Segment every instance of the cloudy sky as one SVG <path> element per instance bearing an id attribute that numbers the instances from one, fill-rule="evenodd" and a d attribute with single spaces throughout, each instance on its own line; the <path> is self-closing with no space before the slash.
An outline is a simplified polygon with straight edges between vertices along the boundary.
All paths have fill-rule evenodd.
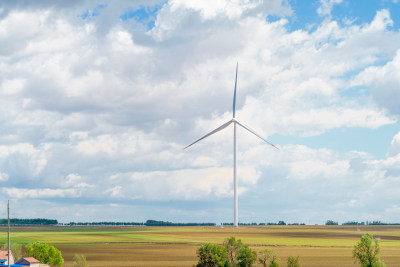
<path id="1" fill-rule="evenodd" d="M 239 199 L 239 222 L 285 222 L 323 223 L 329 219 L 340 222 L 375 220 L 400 223 L 400 0 L 317 0 L 311 1 L 287 0 L 174 0 L 100 1 L 90 0 L 56 1 L 47 0 L 19 1 L 7 0 L 0 3 L 0 206 L 0 217 L 6 217 L 6 200 L 11 202 L 11 218 L 54 218 L 61 222 L 80 221 L 142 221 L 153 219 L 180 222 L 233 222 L 232 156 L 233 126 L 183 151 L 184 147 L 231 118 L 236 63 L 239 62 L 236 118 L 279 146 L 279 152 L 242 129 L 238 129 Z"/>

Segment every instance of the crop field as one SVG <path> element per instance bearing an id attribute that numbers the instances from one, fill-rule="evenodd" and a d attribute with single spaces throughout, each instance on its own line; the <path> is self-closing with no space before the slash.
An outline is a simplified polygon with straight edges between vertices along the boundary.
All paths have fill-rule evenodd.
<path id="1" fill-rule="evenodd" d="M 191 266 L 197 263 L 196 249 L 204 242 L 222 243 L 224 239 L 233 236 L 250 246 L 253 250 L 258 251 L 263 248 L 273 249 L 277 253 L 281 266 L 286 266 L 286 260 L 288 256 L 299 256 L 301 265 L 306 266 L 357 266 L 352 259 L 352 248 L 360 239 L 363 234 L 370 233 L 380 239 L 381 249 L 380 256 L 388 266 L 400 266 L 400 226 L 360 226 L 358 230 L 356 226 L 242 226 L 237 229 L 230 227 L 221 228 L 215 227 L 78 227 L 56 226 L 52 227 L 12 227 L 11 242 L 26 244 L 36 241 L 46 242 L 58 248 L 62 253 L 65 260 L 64 266 L 72 266 L 72 261 L 74 254 L 85 254 L 91 267 L 100 266 Z M 7 239 L 6 234 L 6 228 L 1 228 L 0 242 L 5 243 Z"/>

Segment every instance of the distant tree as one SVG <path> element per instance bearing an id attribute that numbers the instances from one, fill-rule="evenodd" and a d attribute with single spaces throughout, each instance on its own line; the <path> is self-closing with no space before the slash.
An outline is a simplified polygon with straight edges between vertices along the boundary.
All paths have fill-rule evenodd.
<path id="1" fill-rule="evenodd" d="M 331 220 L 327 220 L 325 224 L 326 225 L 338 225 L 338 222 L 335 222 Z"/>
<path id="2" fill-rule="evenodd" d="M 257 258 L 257 253 L 249 248 L 247 245 L 242 245 L 239 250 L 237 256 L 237 262 L 239 267 L 251 267 L 256 262 Z"/>
<path id="3" fill-rule="evenodd" d="M 237 256 L 241 247 L 243 246 L 243 244 L 240 239 L 236 240 L 235 237 L 231 237 L 226 239 L 225 239 L 223 243 L 223 247 L 226 249 L 227 253 L 227 261 L 230 265 L 231 266 L 237 266 Z"/>
<path id="4" fill-rule="evenodd" d="M 299 259 L 298 255 L 297 257 L 291 256 L 289 256 L 287 260 L 287 267 L 300 267 Z"/>
<path id="5" fill-rule="evenodd" d="M 222 267 L 225 265 L 227 257 L 227 253 L 226 249 L 222 246 L 218 244 L 210 243 L 206 243 L 201 246 L 197 251 L 199 261 L 197 265 L 199 267 L 214 267 L 212 266 Z"/>
<path id="6" fill-rule="evenodd" d="M 360 241 L 354 246 L 352 254 L 353 254 L 354 262 L 359 262 L 362 267 L 384 267 L 386 266 L 382 260 L 380 260 L 378 256 L 380 249 L 379 241 L 371 235 L 367 233 L 363 236 L 362 236 Z"/>
<path id="7" fill-rule="evenodd" d="M 73 266 L 76 267 L 89 267 L 89 265 L 88 265 L 86 260 L 86 256 L 81 254 L 75 254 L 73 258 Z"/>
<path id="8" fill-rule="evenodd" d="M 26 246 L 26 252 L 29 257 L 33 257 L 40 261 L 42 263 L 48 264 L 51 266 L 61 267 L 63 265 L 64 261 L 61 252 L 53 246 L 51 246 L 45 243 L 37 242 L 32 243 Z"/>

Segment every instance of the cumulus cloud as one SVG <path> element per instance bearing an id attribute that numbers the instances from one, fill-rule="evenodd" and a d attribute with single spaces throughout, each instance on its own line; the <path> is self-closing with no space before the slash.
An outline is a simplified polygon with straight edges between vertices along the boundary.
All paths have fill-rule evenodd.
<path id="1" fill-rule="evenodd" d="M 232 127 L 187 150 L 181 148 L 232 118 L 232 99 L 236 62 L 239 61 L 237 108 L 237 118 L 267 138 L 274 134 L 298 136 L 314 136 L 345 127 L 374 129 L 396 122 L 398 111 L 395 101 L 399 82 L 398 75 L 400 33 L 389 28 L 393 25 L 389 10 L 379 10 L 372 21 L 361 25 L 353 24 L 341 25 L 330 16 L 333 7 L 342 1 L 320 1 L 319 15 L 328 17 L 311 31 L 303 29 L 290 31 L 288 26 L 292 8 L 287 1 L 134 1 L 128 5 L 123 1 L 105 1 L 103 7 L 90 0 L 67 3 L 56 1 L 7 1 L 1 4 L 0 25 L 0 72 L 0 180 L 5 196 L 30 198 L 51 210 L 64 209 L 78 218 L 102 218 L 102 206 L 107 207 L 111 218 L 115 218 L 111 205 L 121 212 L 133 203 L 152 205 L 152 209 L 134 207 L 138 211 L 153 210 L 168 215 L 160 206 L 182 201 L 175 213 L 195 216 L 184 203 L 230 200 L 232 195 Z M 309 208 L 318 210 L 317 199 L 326 199 L 320 203 L 331 203 L 329 212 L 339 209 L 349 213 L 353 207 L 362 215 L 374 190 L 390 193 L 398 178 L 398 137 L 394 137 L 387 159 L 378 159 L 361 151 L 343 152 L 285 144 L 280 152 L 273 151 L 249 133 L 239 130 L 239 185 L 243 206 L 250 210 L 281 196 L 279 192 L 286 192 L 293 197 L 277 205 L 274 215 L 283 216 L 280 210 L 288 210 L 283 204 L 292 205 L 296 198 Z M 149 15 L 155 24 L 149 26 L 132 14 L 138 10 L 145 12 L 150 5 L 155 12 Z M 397 209 L 388 197 L 379 208 Z M 81 210 L 76 212 L 68 207 L 72 202 L 82 204 Z M 221 214 L 231 214 L 231 208 L 220 207 Z M 277 20 L 269 22 L 267 15 L 277 15 Z"/>
<path id="2" fill-rule="evenodd" d="M 196 200 L 206 198 L 212 198 L 217 199 L 233 195 L 232 179 L 233 173 L 231 168 L 204 168 L 202 169 L 188 169 L 176 171 L 162 172 L 150 172 L 142 173 L 138 172 L 132 173 L 120 173 L 114 174 L 111 178 L 112 184 L 118 184 L 104 191 L 114 198 L 142 199 L 157 200 L 177 200 L 181 199 L 186 200 Z M 249 166 L 244 168 L 243 166 L 238 169 L 238 175 L 243 178 L 241 180 L 243 184 L 239 189 L 240 194 L 246 190 L 246 184 L 255 184 L 260 177 L 260 172 Z M 124 183 L 124 187 L 119 185 Z"/>
<path id="3" fill-rule="evenodd" d="M 383 66 L 372 66 L 366 69 L 356 77 L 356 84 L 367 84 L 371 86 L 372 95 L 377 104 L 383 107 L 398 118 L 400 111 L 396 101 L 397 98 L 400 97 L 400 77 L 399 73 L 400 67 L 400 50 L 398 50 L 394 58 Z"/>

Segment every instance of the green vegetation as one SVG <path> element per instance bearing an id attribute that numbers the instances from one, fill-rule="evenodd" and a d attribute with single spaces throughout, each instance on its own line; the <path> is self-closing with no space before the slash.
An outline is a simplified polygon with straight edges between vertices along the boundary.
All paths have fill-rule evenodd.
<path id="1" fill-rule="evenodd" d="M 86 256 L 81 254 L 75 254 L 73 260 L 73 266 L 76 267 L 89 267 L 89 266 L 86 260 Z"/>
<path id="2" fill-rule="evenodd" d="M 58 223 L 58 221 L 57 220 L 49 219 L 35 218 L 37 219 L 21 219 L 13 218 L 11 219 L 10 220 L 10 225 L 14 226 L 23 225 L 57 225 Z M 6 219 L 0 219 L 0 225 L 6 225 L 8 224 L 8 220 Z"/>
<path id="3" fill-rule="evenodd" d="M 300 267 L 299 259 L 298 255 L 297 257 L 291 256 L 289 256 L 287 260 L 287 267 Z"/>
<path id="4" fill-rule="evenodd" d="M 257 254 L 246 245 L 243 244 L 240 239 L 238 241 L 234 236 L 229 238 L 225 239 L 222 246 L 218 244 L 212 243 L 208 243 L 204 244 L 197 250 L 197 254 L 199 259 L 197 267 L 215 266 L 250 267 L 255 263 L 257 258 Z"/>
<path id="5" fill-rule="evenodd" d="M 225 264 L 227 257 L 227 253 L 226 249 L 222 246 L 218 244 L 210 243 L 205 243 L 197 250 L 198 258 L 199 256 L 199 261 L 197 265 L 197 267 L 223 267 Z"/>
<path id="6" fill-rule="evenodd" d="M 386 266 L 383 261 L 381 261 L 378 255 L 380 251 L 380 247 L 379 242 L 377 239 L 373 238 L 373 236 L 368 233 L 363 236 L 362 236 L 360 241 L 354 246 L 353 251 L 353 257 L 356 263 L 358 261 L 362 267 L 384 267 Z"/>
<path id="7" fill-rule="evenodd" d="M 258 259 L 259 263 L 260 263 L 265 267 L 271 266 L 272 263 L 273 265 L 275 261 L 276 263 L 277 257 L 276 253 L 272 250 L 268 249 L 263 249 L 259 251 L 259 255 Z"/>
<path id="8" fill-rule="evenodd" d="M 147 221 L 143 223 L 144 222 L 71 222 L 67 224 L 63 224 L 65 225 L 72 226 L 214 226 L 217 224 L 213 223 L 175 223 L 166 221 L 148 220 Z"/>
<path id="9" fill-rule="evenodd" d="M 55 266 L 60 267 L 63 265 L 64 261 L 62 257 L 61 251 L 60 251 L 53 246 L 51 246 L 45 243 L 37 242 L 32 243 L 26 246 L 26 252 L 28 256 L 33 257 L 40 261 L 42 263 L 48 264 L 51 266 Z"/>
<path id="10" fill-rule="evenodd" d="M 326 225 L 338 225 L 338 222 L 335 222 L 331 220 L 327 220 L 325 224 Z"/>
<path id="11" fill-rule="evenodd" d="M 257 253 L 249 248 L 247 245 L 242 245 L 239 250 L 237 256 L 237 266 L 242 267 L 251 267 L 256 262 L 257 258 Z"/>
<path id="12" fill-rule="evenodd" d="M 279 257 L 276 261 L 283 267 L 287 267 L 287 260 L 290 255 L 299 256 L 302 266 L 313 267 L 320 267 L 353 266 L 352 249 L 364 234 L 369 233 L 376 237 L 380 237 L 380 257 L 387 266 L 400 266 L 400 226 L 377 225 L 341 226 L 309 226 L 274 225 L 270 226 L 244 226 L 237 228 L 228 226 L 221 228 L 215 226 L 195 227 L 170 227 L 120 226 L 51 226 L 11 227 L 11 242 L 26 245 L 37 241 L 54 246 L 61 251 L 65 261 L 64 266 L 73 266 L 73 259 L 75 254 L 79 253 L 87 256 L 87 263 L 92 266 L 191 266 L 198 263 L 198 256 L 196 252 L 200 246 L 208 242 L 222 245 L 227 237 L 234 236 L 253 250 L 257 252 L 261 249 L 273 249 Z M 7 227 L 0 227 L 0 243 L 5 243 L 7 239 Z M 263 266 L 257 261 L 256 266 Z"/>

